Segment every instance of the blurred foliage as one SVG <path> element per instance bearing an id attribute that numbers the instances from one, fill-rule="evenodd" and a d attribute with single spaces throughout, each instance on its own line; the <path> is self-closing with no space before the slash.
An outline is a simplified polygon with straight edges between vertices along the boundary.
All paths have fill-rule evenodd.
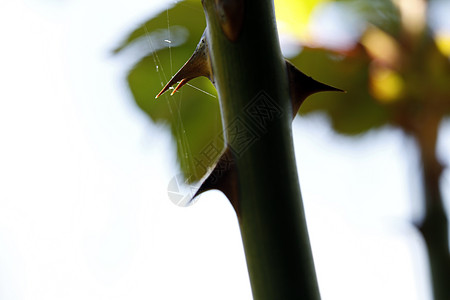
<path id="1" fill-rule="evenodd" d="M 331 0 L 305 0 L 301 1 L 297 0 L 275 0 L 275 12 L 277 19 L 277 25 L 279 29 L 287 31 L 291 35 L 298 38 L 302 38 L 308 35 L 308 26 L 313 11 L 316 6 L 323 4 Z"/>
<path id="2" fill-rule="evenodd" d="M 222 126 L 217 95 L 213 85 L 205 78 L 199 78 L 192 81 L 173 96 L 168 92 L 155 101 L 155 97 L 162 88 L 178 70 L 191 56 L 206 26 L 203 8 L 199 0 L 187 0 L 178 3 L 173 7 L 161 12 L 136 28 L 113 52 L 118 53 L 132 47 L 137 48 L 146 55 L 129 71 L 127 78 L 129 87 L 138 106 L 155 122 L 162 122 L 169 125 L 177 144 L 177 154 L 182 171 L 190 181 L 196 181 L 204 175 L 208 166 L 215 162 L 223 147 L 223 142 L 221 138 Z M 192 85 L 204 91 L 200 91 L 192 87 Z"/>
<path id="3" fill-rule="evenodd" d="M 289 59 L 305 73 L 321 81 L 346 90 L 348 94 L 326 93 L 314 95 L 304 103 L 301 109 L 302 114 L 321 112 L 329 116 L 332 125 L 336 132 L 347 135 L 357 135 L 385 125 L 397 126 L 414 136 L 421 125 L 423 112 L 430 112 L 432 118 L 441 120 L 450 113 L 450 68 L 449 59 L 442 50 L 450 47 L 427 26 L 426 2 L 419 0 L 347 0 L 335 1 L 313 0 L 303 1 L 293 0 L 275 1 L 278 24 L 281 29 L 288 31 L 290 35 L 303 41 L 303 50 L 295 57 Z M 155 122 L 161 121 L 169 124 L 178 145 L 178 156 L 183 173 L 192 180 L 198 180 L 206 171 L 205 166 L 213 163 L 223 145 L 221 138 L 221 124 L 218 100 L 189 86 L 184 87 L 172 97 L 166 95 L 156 101 L 154 97 L 162 87 L 193 53 L 205 27 L 205 20 L 200 0 L 178 1 L 175 6 L 151 18 L 132 32 L 114 52 L 121 52 L 130 47 L 140 45 L 145 55 L 129 72 L 127 79 L 136 102 Z M 315 8 L 337 3 L 362 20 L 361 36 L 345 49 L 322 49 L 315 46 L 314 37 L 308 31 L 308 25 Z M 213 87 L 205 78 L 193 80 L 191 84 L 209 93 L 216 95 Z M 205 149 L 210 151 L 206 159 Z"/>
<path id="4" fill-rule="evenodd" d="M 411 25 L 407 10 L 397 0 L 395 5 L 390 1 L 384 0 L 372 1 L 348 0 L 338 2 L 347 4 L 348 10 L 358 14 L 365 22 L 366 27 L 359 40 L 345 50 L 337 50 L 310 48 L 306 47 L 300 54 L 291 60 L 306 73 L 323 81 L 347 90 L 349 94 L 320 94 L 314 96 L 301 107 L 302 114 L 318 111 L 325 112 L 329 117 L 335 131 L 342 134 L 355 135 L 388 124 L 399 127 L 413 136 L 418 135 L 422 120 L 421 116 L 424 112 L 433 111 L 433 118 L 442 119 L 450 114 L 450 67 L 449 58 L 436 47 L 435 37 L 426 23 L 426 7 L 415 9 L 424 15 L 415 16 L 416 23 Z M 423 1 L 418 0 L 407 3 L 412 6 Z M 419 24 L 422 16 L 423 24 Z"/>

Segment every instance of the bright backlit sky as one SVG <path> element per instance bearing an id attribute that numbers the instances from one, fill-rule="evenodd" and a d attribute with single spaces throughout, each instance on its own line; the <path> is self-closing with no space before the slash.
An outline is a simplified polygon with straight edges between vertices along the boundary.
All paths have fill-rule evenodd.
<path id="1" fill-rule="evenodd" d="M 135 61 L 133 57 L 111 56 L 110 51 L 135 26 L 159 10 L 165 9 L 169 1 L 128 0 L 108 1 L 1 0 L 0 5 L 0 35 L 3 41 L 0 50 L 0 253 L 0 300 L 23 299 L 252 299 L 237 220 L 226 198 L 218 192 L 208 192 L 194 205 L 188 208 L 177 207 L 168 199 L 167 184 L 178 172 L 174 144 L 167 128 L 154 124 L 135 106 L 124 80 L 126 72 Z M 413 175 L 417 168 L 412 144 L 397 131 L 386 129 L 356 140 L 335 136 L 321 116 L 295 120 L 294 135 L 298 167 L 316 266 L 323 300 L 397 299 L 430 300 L 430 293 L 423 243 L 410 222 L 420 214 L 418 179 Z M 443 161 L 450 164 L 450 121 L 442 128 L 439 152 Z M 446 170 L 442 184 L 446 199 L 450 199 L 450 173 Z"/>

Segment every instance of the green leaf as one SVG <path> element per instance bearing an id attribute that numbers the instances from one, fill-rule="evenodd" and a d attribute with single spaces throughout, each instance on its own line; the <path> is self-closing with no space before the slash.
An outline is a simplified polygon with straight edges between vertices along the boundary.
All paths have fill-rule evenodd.
<path id="1" fill-rule="evenodd" d="M 371 97 L 368 91 L 369 66 L 370 60 L 365 51 L 361 48 L 355 51 L 353 55 L 344 57 L 323 49 L 311 49 L 305 48 L 297 57 L 291 60 L 297 67 L 310 76 L 330 85 L 338 87 L 347 91 L 347 93 L 321 93 L 310 96 L 302 105 L 300 109 L 300 114 L 306 114 L 314 112 L 319 112 L 326 113 L 332 123 L 333 129 L 342 134 L 349 135 L 353 135 L 360 134 L 371 129 L 377 128 L 387 123 L 389 114 L 382 106 Z"/>
<path id="2" fill-rule="evenodd" d="M 140 52 L 148 53 L 128 72 L 127 81 L 137 105 L 155 122 L 161 122 L 169 125 L 177 144 L 177 154 L 181 169 L 185 177 L 190 181 L 195 181 L 201 178 L 209 167 L 214 163 L 223 147 L 222 130 L 218 101 L 214 87 L 206 78 L 199 78 L 192 81 L 173 96 L 168 92 L 155 101 L 155 96 L 181 66 L 186 62 L 193 52 L 206 26 L 203 10 L 200 1 L 187 0 L 189 1 L 179 2 L 173 7 L 160 13 L 134 30 L 114 51 L 114 53 L 124 52 L 128 48 L 139 46 Z M 167 15 L 169 15 L 170 32 L 168 28 L 168 22 Z"/>

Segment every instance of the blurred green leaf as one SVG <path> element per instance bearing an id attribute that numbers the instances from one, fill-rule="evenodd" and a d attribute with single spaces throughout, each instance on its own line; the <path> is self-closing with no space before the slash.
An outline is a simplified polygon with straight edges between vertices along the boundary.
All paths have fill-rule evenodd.
<path id="1" fill-rule="evenodd" d="M 370 58 L 361 46 L 353 51 L 352 56 L 345 56 L 334 53 L 324 49 L 313 49 L 305 48 L 298 56 L 291 60 L 299 68 L 308 75 L 318 79 L 323 82 L 336 86 L 347 91 L 347 93 L 320 93 L 309 97 L 302 105 L 300 109 L 300 114 L 306 114 L 314 112 L 325 112 L 330 119 L 333 127 L 336 131 L 342 134 L 351 135 L 359 134 L 371 129 L 379 127 L 386 124 L 389 121 L 388 112 L 371 97 L 368 91 L 369 66 Z"/>
<path id="2" fill-rule="evenodd" d="M 200 1 L 189 0 L 183 2 L 179 2 L 173 7 L 160 13 L 134 30 L 113 52 L 118 53 L 123 52 L 128 48 L 139 46 L 142 52 L 147 53 L 130 71 L 127 77 L 129 87 L 137 104 L 153 121 L 168 124 L 177 143 L 177 152 L 181 168 L 186 178 L 192 181 L 198 180 L 205 174 L 206 170 L 216 159 L 223 147 L 221 136 L 222 130 L 218 100 L 213 85 L 205 78 L 199 78 L 192 81 L 173 96 L 168 92 L 155 101 L 155 97 L 172 76 L 189 58 L 193 52 L 206 26 L 203 10 Z"/>

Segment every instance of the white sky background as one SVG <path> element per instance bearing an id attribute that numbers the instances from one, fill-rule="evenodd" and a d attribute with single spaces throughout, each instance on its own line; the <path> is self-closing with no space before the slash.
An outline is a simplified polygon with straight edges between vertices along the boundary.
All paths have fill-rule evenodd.
<path id="1" fill-rule="evenodd" d="M 0 241 L 0 299 L 252 299 L 237 220 L 225 197 L 218 192 L 206 193 L 193 207 L 181 208 L 173 205 L 167 195 L 167 186 L 171 178 L 178 173 L 174 144 L 167 129 L 154 124 L 135 106 L 124 80 L 126 71 L 134 61 L 131 57 L 112 57 L 109 52 L 133 28 L 167 3 L 144 0 L 122 1 L 67 1 L 35 0 L 23 1 L 1 0 L 0 5 L 0 34 L 3 42 L 0 48 Z M 357 141 L 335 136 L 320 116 L 294 121 L 294 135 L 299 172 L 319 281 L 323 300 L 352 299 L 430 299 L 423 244 L 409 221 L 420 212 L 418 179 L 411 175 L 415 172 L 412 145 L 397 132 L 388 130 L 372 133 Z M 444 161 L 450 164 L 450 122 L 442 130 L 439 150 Z M 443 184 L 446 198 L 450 199 L 450 173 L 446 171 Z"/>

